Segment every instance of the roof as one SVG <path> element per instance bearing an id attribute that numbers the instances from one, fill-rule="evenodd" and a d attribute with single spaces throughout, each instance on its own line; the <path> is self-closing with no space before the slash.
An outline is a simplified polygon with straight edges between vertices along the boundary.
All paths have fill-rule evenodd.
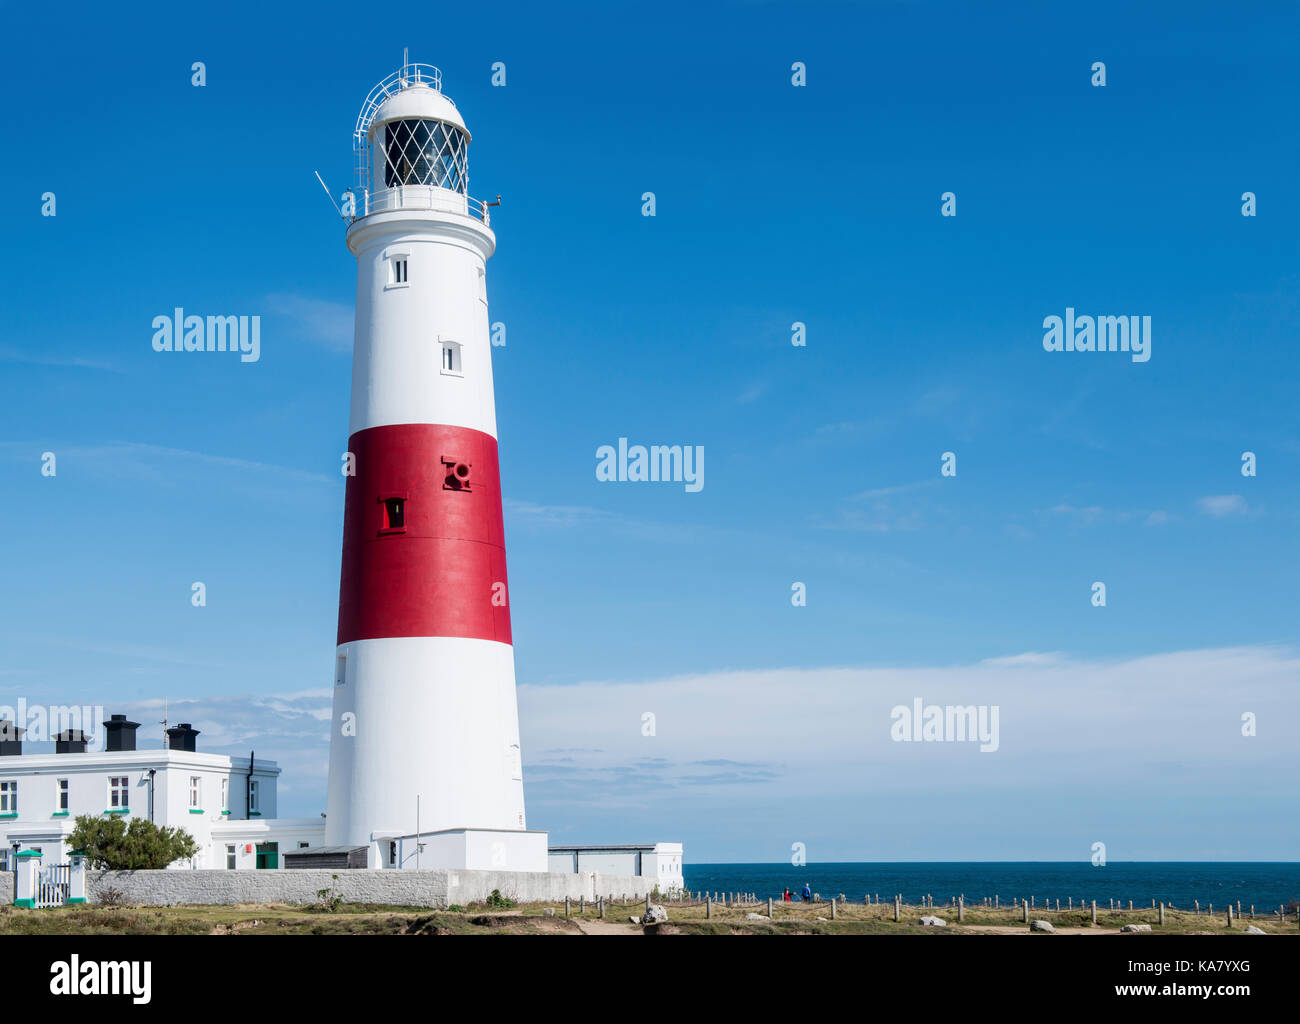
<path id="1" fill-rule="evenodd" d="M 680 846 L 680 844 L 672 843 L 660 843 L 653 842 L 640 844 L 609 844 L 605 845 L 573 844 L 554 846 L 548 846 L 548 853 L 563 852 L 611 851 L 636 851 L 653 850 L 661 846 Z"/>

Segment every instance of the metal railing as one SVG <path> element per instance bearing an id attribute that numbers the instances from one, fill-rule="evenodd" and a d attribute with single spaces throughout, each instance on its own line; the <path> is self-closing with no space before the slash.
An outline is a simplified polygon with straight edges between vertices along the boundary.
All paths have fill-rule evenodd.
<path id="1" fill-rule="evenodd" d="M 400 210 L 430 211 L 455 213 L 479 219 L 486 227 L 490 223 L 489 203 L 458 192 L 433 186 L 408 185 L 371 192 L 367 190 L 356 196 L 356 219 L 375 213 Z"/>

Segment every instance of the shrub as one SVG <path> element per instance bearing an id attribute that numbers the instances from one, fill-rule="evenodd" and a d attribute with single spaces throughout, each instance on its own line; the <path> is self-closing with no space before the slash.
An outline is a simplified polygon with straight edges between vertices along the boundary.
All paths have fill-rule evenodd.
<path id="1" fill-rule="evenodd" d="M 117 907 L 126 904 L 126 897 L 124 891 L 120 889 L 112 887 L 105 887 L 98 890 L 96 896 L 96 902 L 102 906 L 111 907 Z"/>
<path id="2" fill-rule="evenodd" d="M 180 828 L 160 827 L 144 819 L 133 819 L 128 826 L 119 815 L 104 819 L 88 815 L 78 816 L 66 841 L 69 847 L 83 851 L 92 867 L 111 870 L 161 870 L 175 861 L 195 856 L 199 850 L 198 843 L 188 831 Z"/>

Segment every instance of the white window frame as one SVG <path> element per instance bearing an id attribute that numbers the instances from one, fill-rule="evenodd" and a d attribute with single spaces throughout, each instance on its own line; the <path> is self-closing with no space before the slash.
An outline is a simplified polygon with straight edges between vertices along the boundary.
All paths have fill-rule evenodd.
<path id="1" fill-rule="evenodd" d="M 388 251 L 384 256 L 387 266 L 386 282 L 384 286 L 385 290 L 410 287 L 410 251 Z M 399 264 L 401 264 L 401 278 L 399 281 Z"/>
<path id="2" fill-rule="evenodd" d="M 189 779 L 189 809 L 201 809 L 202 781 L 201 776 L 191 776 Z"/>
<path id="3" fill-rule="evenodd" d="M 440 358 L 440 374 L 459 377 L 464 377 L 463 366 L 463 346 L 458 342 L 439 338 Z M 451 354 L 450 367 L 448 369 L 448 354 Z"/>
<path id="4" fill-rule="evenodd" d="M 0 814 L 16 814 L 18 810 L 18 785 L 17 780 L 2 780 L 0 784 Z"/>
<path id="5" fill-rule="evenodd" d="M 60 812 L 68 812 L 70 809 L 70 782 L 68 778 L 59 778 L 56 782 L 56 810 Z"/>
<path id="6" fill-rule="evenodd" d="M 129 809 L 129 798 L 130 782 L 128 776 L 110 776 L 108 780 L 109 800 L 108 806 L 110 810 L 115 809 Z"/>

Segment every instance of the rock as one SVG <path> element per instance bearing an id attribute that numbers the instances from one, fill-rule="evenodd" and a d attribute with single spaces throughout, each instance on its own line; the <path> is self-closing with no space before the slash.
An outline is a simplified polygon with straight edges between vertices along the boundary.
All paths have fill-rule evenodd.
<path id="1" fill-rule="evenodd" d="M 1121 932 L 1127 933 L 1152 932 L 1151 924 L 1128 924 L 1121 927 Z"/>
<path id="2" fill-rule="evenodd" d="M 1034 932 L 1055 933 L 1055 928 L 1051 923 L 1045 920 L 1033 920 L 1030 925 L 1030 931 Z"/>
<path id="3" fill-rule="evenodd" d="M 556 916 L 556 909 L 547 907 L 549 908 L 543 908 L 542 912 L 543 916 L 552 917 Z"/>
<path id="4" fill-rule="evenodd" d="M 923 927 L 946 927 L 947 921 L 936 916 L 928 915 L 920 918 L 918 924 Z"/>
<path id="5" fill-rule="evenodd" d="M 1251 925 L 1242 930 L 1244 934 L 1269 934 L 1256 926 Z"/>
<path id="6" fill-rule="evenodd" d="M 668 914 L 666 908 L 661 905 L 656 904 L 650 906 L 642 918 L 642 924 L 657 924 L 667 922 L 668 918 Z"/>
<path id="7" fill-rule="evenodd" d="M 746 919 L 751 920 L 769 920 L 768 916 L 755 913 L 749 913 L 746 915 Z"/>
<path id="8" fill-rule="evenodd" d="M 642 924 L 642 918 L 634 915 L 629 917 L 630 923 L 635 924 Z"/>

